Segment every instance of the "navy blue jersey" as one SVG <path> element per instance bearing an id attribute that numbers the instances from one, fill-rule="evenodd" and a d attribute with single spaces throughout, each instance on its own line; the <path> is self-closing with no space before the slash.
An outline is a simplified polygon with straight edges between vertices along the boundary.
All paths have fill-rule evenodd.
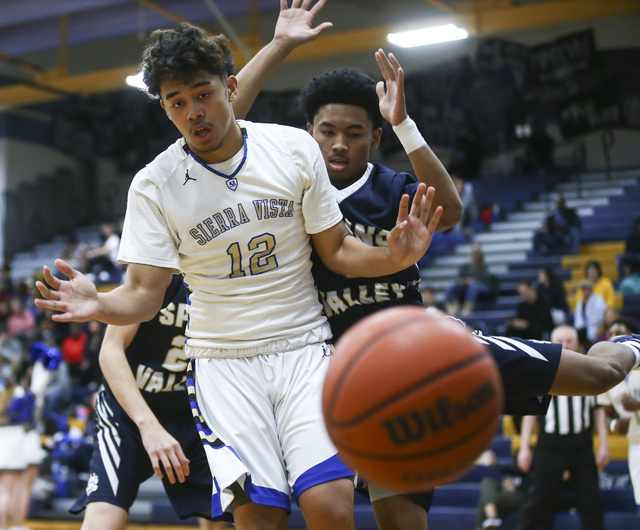
<path id="1" fill-rule="evenodd" d="M 346 277 L 330 271 L 314 252 L 312 256 L 313 264 L 312 272 L 326 313 L 329 319 L 335 341 L 349 327 L 362 318 L 375 311 L 387 307 L 402 304 L 414 304 L 422 302 L 419 287 L 420 276 L 417 264 L 392 275 L 372 278 Z M 373 246 L 386 246 L 387 235 L 396 225 L 398 213 L 398 205 L 403 194 L 408 194 L 413 198 L 418 186 L 416 179 L 408 173 L 397 173 L 386 167 L 378 164 L 372 164 L 371 172 L 344 190 L 338 191 L 340 209 L 344 216 L 346 225 L 357 238 Z"/>
<path id="2" fill-rule="evenodd" d="M 184 352 L 185 332 L 187 321 L 188 292 L 181 275 L 174 275 L 165 296 L 162 310 L 151 320 L 140 324 L 138 331 L 126 351 L 126 356 L 142 395 L 153 411 L 172 409 L 189 410 L 189 403 L 186 388 L 186 372 L 187 360 Z M 112 392 L 105 383 L 110 394 Z"/>

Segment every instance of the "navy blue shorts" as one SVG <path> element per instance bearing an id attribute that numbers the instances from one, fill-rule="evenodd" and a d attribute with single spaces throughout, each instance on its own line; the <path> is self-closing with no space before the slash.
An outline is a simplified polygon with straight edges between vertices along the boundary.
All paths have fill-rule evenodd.
<path id="1" fill-rule="evenodd" d="M 511 415 L 545 415 L 551 398 L 547 395 L 555 379 L 559 364 L 562 350 L 562 345 L 544 341 L 530 340 L 508 337 L 477 335 L 477 339 L 488 347 L 491 354 L 499 367 L 503 384 L 505 401 L 504 414 Z"/>
<path id="2" fill-rule="evenodd" d="M 96 406 L 95 419 L 97 427 L 90 467 L 90 475 L 85 492 L 70 509 L 70 513 L 79 514 L 90 502 L 104 502 L 118 506 L 128 511 L 138 495 L 139 485 L 154 474 L 150 459 L 144 447 L 138 428 L 111 394 L 103 391 L 99 395 Z M 183 483 L 170 484 L 165 476 L 162 481 L 168 497 L 177 515 L 182 519 L 194 516 L 211 517 L 212 480 L 202 443 L 187 404 L 185 410 L 153 411 L 161 424 L 180 444 L 185 455 L 190 461 L 190 474 Z"/>

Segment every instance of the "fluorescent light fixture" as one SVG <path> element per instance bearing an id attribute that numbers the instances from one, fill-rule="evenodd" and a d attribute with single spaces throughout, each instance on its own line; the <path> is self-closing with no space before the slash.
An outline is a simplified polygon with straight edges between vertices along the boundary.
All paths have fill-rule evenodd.
<path id="1" fill-rule="evenodd" d="M 139 72 L 134 75 L 130 75 L 126 77 L 126 81 L 127 85 L 137 88 L 144 91 L 147 91 L 147 87 L 143 80 L 143 72 Z"/>
<path id="2" fill-rule="evenodd" d="M 458 27 L 451 23 L 446 25 L 419 29 L 395 33 L 388 33 L 387 40 L 391 43 L 401 47 L 413 47 L 464 39 L 469 36 L 468 30 Z"/>

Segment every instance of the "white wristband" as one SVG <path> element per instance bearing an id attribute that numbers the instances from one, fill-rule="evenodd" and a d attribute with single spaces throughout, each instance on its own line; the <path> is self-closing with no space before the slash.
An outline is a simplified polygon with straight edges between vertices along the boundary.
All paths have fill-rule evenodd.
<path id="1" fill-rule="evenodd" d="M 637 346 L 633 345 L 629 342 L 622 342 L 622 345 L 623 344 L 631 348 L 631 349 L 634 353 L 636 358 L 634 365 L 632 369 L 637 370 L 640 366 L 640 351 Z"/>
<path id="2" fill-rule="evenodd" d="M 401 143 L 407 154 L 409 154 L 426 144 L 426 142 L 422 136 L 415 123 L 408 115 L 403 122 L 393 127 L 393 129 Z"/>

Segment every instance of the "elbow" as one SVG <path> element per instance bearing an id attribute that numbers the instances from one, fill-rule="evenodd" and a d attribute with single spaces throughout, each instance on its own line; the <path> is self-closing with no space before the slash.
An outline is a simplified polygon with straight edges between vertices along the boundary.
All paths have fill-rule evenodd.
<path id="1" fill-rule="evenodd" d="M 597 377 L 593 377 L 593 395 L 603 394 L 624 380 L 628 372 L 628 371 L 620 360 L 616 359 L 609 359 L 601 363 L 602 365 L 597 371 Z"/>
<path id="2" fill-rule="evenodd" d="M 443 204 L 443 213 L 437 227 L 437 231 L 443 231 L 453 227 L 461 221 L 463 214 L 463 206 L 461 200 L 451 201 L 451 203 Z"/>

